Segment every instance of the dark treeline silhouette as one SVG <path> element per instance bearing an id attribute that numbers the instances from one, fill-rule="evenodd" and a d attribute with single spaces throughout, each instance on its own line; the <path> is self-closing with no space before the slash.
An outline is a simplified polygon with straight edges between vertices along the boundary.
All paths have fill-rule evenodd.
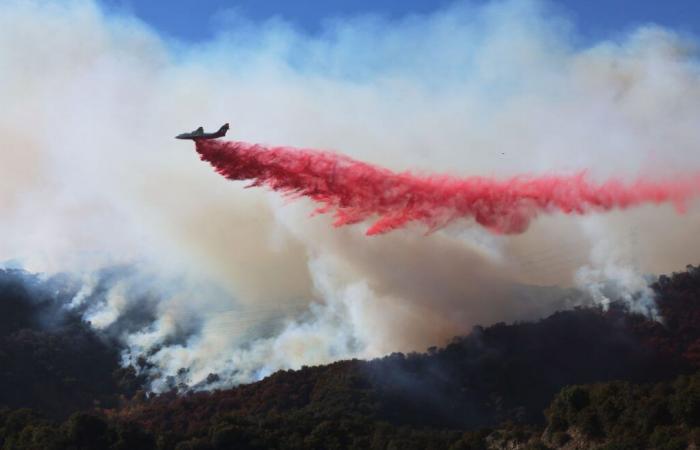
<path id="1" fill-rule="evenodd" d="M 97 407 L 115 407 L 121 397 L 129 397 L 135 393 L 141 382 L 133 368 L 121 368 L 119 349 L 108 337 L 99 335 L 81 319 L 80 315 L 65 308 L 66 303 L 76 292 L 68 279 L 56 278 L 45 280 L 18 270 L 0 270 L 0 406 L 12 408 L 29 407 L 53 418 L 64 418 L 75 411 Z"/>
<path id="2" fill-rule="evenodd" d="M 558 448 L 578 441 L 625 446 L 608 448 L 643 448 L 655 445 L 670 433 L 678 433 L 677 449 L 696 441 L 693 430 L 700 403 L 697 370 L 700 358 L 700 269 L 691 266 L 684 272 L 661 277 L 654 283 L 660 320 L 656 321 L 614 305 L 608 309 L 582 308 L 556 313 L 537 322 L 475 328 L 470 335 L 456 338 L 443 348 L 430 348 L 427 353 L 395 354 L 372 361 L 342 361 L 327 365 L 278 372 L 259 382 L 214 392 L 170 392 L 155 396 L 138 393 L 140 380 L 132 369 L 119 369 L 115 343 L 95 333 L 77 317 L 63 311 L 63 318 L 49 323 L 41 319 L 51 308 L 51 295 L 61 295 L 52 289 L 21 290 L 27 274 L 5 273 L 0 278 L 0 305 L 7 296 L 8 312 L 0 317 L 1 367 L 0 404 L 10 408 L 0 414 L 0 448 L 105 448 L 214 449 L 241 448 L 472 448 Z M 28 332 L 41 337 L 30 351 L 24 353 L 20 337 Z M 81 410 L 63 422 L 44 419 Z M 639 430 L 639 439 L 632 441 L 627 429 Z M 40 387 L 39 380 L 53 377 L 47 387 Z M 626 427 L 615 422 L 625 417 L 632 422 Z M 81 365 L 100 366 L 81 373 Z M 47 357 L 48 348 L 58 352 Z"/>

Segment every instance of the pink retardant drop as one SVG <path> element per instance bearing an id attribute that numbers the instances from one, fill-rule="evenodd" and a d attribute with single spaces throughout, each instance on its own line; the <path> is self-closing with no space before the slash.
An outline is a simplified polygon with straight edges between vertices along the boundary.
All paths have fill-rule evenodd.
<path id="1" fill-rule="evenodd" d="M 367 231 L 368 235 L 380 234 L 403 227 L 410 222 L 421 222 L 431 231 L 438 229 L 457 219 L 471 219 L 496 233 L 515 234 L 524 232 L 537 214 L 558 212 L 581 215 L 649 204 L 672 203 L 680 212 L 688 200 L 700 194 L 700 175 L 695 175 L 660 181 L 640 179 L 627 184 L 615 178 L 599 184 L 589 181 L 583 173 L 563 176 L 549 175 L 536 177 L 520 176 L 501 180 L 482 177 L 461 178 L 445 175 L 419 175 L 408 172 L 395 172 L 331 152 L 283 147 L 272 147 L 233 141 L 202 140 L 196 142 L 196 149 L 202 160 L 209 162 L 218 173 L 231 180 L 251 180 L 249 187 L 264 186 L 289 195 L 308 197 L 320 205 L 316 212 L 333 214 L 336 226 L 358 223 L 370 219 L 375 220 Z"/>

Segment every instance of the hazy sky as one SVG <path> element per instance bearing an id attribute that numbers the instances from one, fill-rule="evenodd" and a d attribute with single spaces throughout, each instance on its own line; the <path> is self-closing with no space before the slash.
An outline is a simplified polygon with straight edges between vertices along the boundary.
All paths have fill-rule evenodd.
<path id="1" fill-rule="evenodd" d="M 281 18 L 310 33 L 315 33 L 322 29 L 325 19 L 347 16 L 373 14 L 393 18 L 429 13 L 458 2 L 451 0 L 302 0 L 295 1 L 281 0 L 154 0 L 146 1 L 124 0 L 100 0 L 110 9 L 122 10 L 137 16 L 163 33 L 188 41 L 199 41 L 211 37 L 226 19 L 227 14 L 237 13 L 255 21 L 262 21 L 272 18 Z M 641 24 L 653 23 L 696 35 L 700 34 L 700 3 L 696 0 L 671 0 L 664 2 L 653 0 L 560 0 L 549 2 L 550 6 L 570 18 L 583 38 L 589 40 L 605 38 L 624 32 Z M 484 4 L 484 0 L 471 0 L 471 4 Z"/>
<path id="2" fill-rule="evenodd" d="M 85 316 L 98 330 L 116 326 L 127 350 L 126 363 L 143 355 L 153 364 L 153 390 L 168 389 L 167 380 L 186 368 L 193 385 L 218 372 L 222 386 L 257 379 L 275 370 L 415 350 L 441 344 L 479 324 L 533 319 L 587 300 L 567 288 L 582 287 L 600 304 L 620 297 L 642 311 L 651 304 L 646 274 L 668 273 L 696 262 L 700 251 L 700 200 L 680 215 L 672 206 L 652 206 L 621 212 L 581 216 L 543 215 L 521 236 L 494 235 L 466 218 L 430 236 L 418 227 L 367 238 L 366 223 L 335 229 L 329 216 L 312 214 L 315 205 L 222 179 L 197 157 L 191 143 L 173 140 L 174 135 L 201 125 L 210 130 L 227 121 L 233 125 L 228 138 L 260 143 L 337 150 L 350 157 L 396 170 L 503 178 L 521 174 L 569 174 L 584 171 L 594 179 L 681 176 L 700 173 L 700 74 L 694 23 L 700 7 L 688 2 L 673 10 L 648 2 L 594 1 L 560 4 L 523 0 L 471 4 L 422 1 L 272 2 L 206 2 L 114 0 L 101 11 L 92 0 L 0 0 L 0 131 L 4 137 L 0 158 L 0 259 L 36 273 L 73 273 L 84 287 L 70 304 L 86 308 Z M 105 281 L 103 267 L 126 268 Z"/>

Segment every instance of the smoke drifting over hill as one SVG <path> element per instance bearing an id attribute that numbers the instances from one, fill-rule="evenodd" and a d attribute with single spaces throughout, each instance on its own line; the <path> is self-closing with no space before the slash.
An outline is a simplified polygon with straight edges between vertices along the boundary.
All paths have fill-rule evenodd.
<path id="1" fill-rule="evenodd" d="M 694 39 L 649 25 L 608 41 L 582 44 L 572 25 L 537 1 L 501 2 L 478 7 L 463 2 L 431 15 L 394 20 L 366 17 L 331 20 L 317 36 L 306 36 L 280 20 L 257 24 L 230 14 L 215 41 L 193 46 L 165 39 L 127 15 L 106 14 L 90 1 L 60 2 L 7 2 L 0 6 L 0 93 L 5 103 L 0 118 L 3 145 L 0 155 L 0 262 L 44 273 L 70 272 L 83 287 L 69 303 L 98 329 L 111 331 L 126 345 L 125 361 L 147 358 L 142 370 L 160 374 L 152 389 L 168 388 L 167 375 L 195 385 L 216 371 L 224 384 L 256 379 L 277 369 L 427 347 L 481 324 L 538 317 L 583 300 L 573 291 L 531 286 L 586 287 L 600 303 L 620 296 L 641 311 L 652 305 L 643 274 L 670 272 L 696 260 L 700 244 L 695 237 L 700 217 L 693 201 L 681 217 L 668 205 L 574 219 L 557 215 L 539 220 L 520 236 L 497 236 L 468 224 L 455 224 L 429 236 L 417 227 L 367 239 L 362 226 L 333 230 L 327 216 L 308 217 L 315 207 L 309 202 L 284 203 L 280 198 L 214 177 L 189 146 L 171 139 L 176 134 L 204 124 L 209 129 L 229 120 L 235 139 L 341 150 L 348 156 L 399 171 L 440 172 L 459 177 L 587 172 L 593 182 L 615 176 L 626 182 L 643 176 L 668 178 L 700 168 L 700 88 Z"/>

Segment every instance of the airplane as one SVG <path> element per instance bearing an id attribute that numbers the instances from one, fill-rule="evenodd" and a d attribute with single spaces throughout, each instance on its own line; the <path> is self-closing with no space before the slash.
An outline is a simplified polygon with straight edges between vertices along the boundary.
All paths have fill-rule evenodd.
<path id="1" fill-rule="evenodd" d="M 202 126 L 193 131 L 188 133 L 182 133 L 174 137 L 177 139 L 192 140 L 196 141 L 199 140 L 203 140 L 216 139 L 225 136 L 229 128 L 229 124 L 225 123 L 217 132 L 211 133 L 205 133 Z"/>

